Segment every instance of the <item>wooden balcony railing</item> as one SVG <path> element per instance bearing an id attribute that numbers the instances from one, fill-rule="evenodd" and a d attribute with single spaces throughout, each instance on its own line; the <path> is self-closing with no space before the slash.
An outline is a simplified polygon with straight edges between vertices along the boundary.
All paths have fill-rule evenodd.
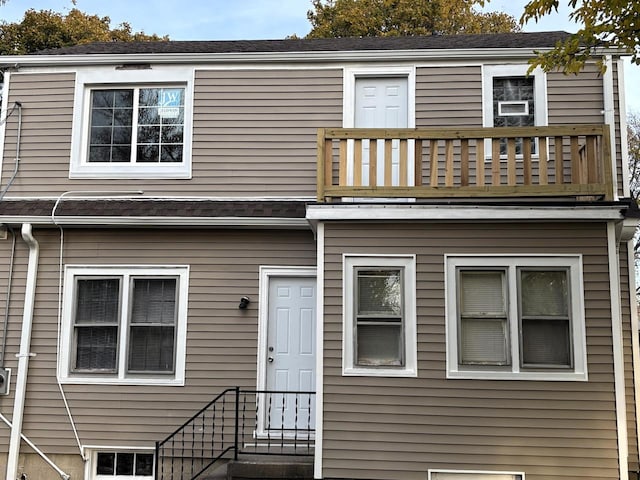
<path id="1" fill-rule="evenodd" d="M 537 197 L 558 197 L 569 196 L 582 198 L 612 200 L 613 188 L 609 128 L 605 125 L 558 125 L 547 127 L 409 129 L 318 129 L 318 145 L 317 196 L 319 202 L 348 197 L 360 198 Z"/>

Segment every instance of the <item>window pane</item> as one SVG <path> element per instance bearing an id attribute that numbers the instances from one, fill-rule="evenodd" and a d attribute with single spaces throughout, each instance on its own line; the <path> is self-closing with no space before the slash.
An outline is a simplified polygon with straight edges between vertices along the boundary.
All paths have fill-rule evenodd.
<path id="1" fill-rule="evenodd" d="M 493 77 L 493 105 L 494 127 L 535 126 L 534 89 L 534 77 Z M 526 101 L 528 104 L 528 113 L 520 115 L 500 115 L 498 105 L 499 101 Z M 521 156 L 523 143 L 521 139 L 516 139 L 516 154 Z M 502 138 L 501 143 L 501 155 L 506 155 L 507 151 L 506 141 Z M 532 142 L 531 152 L 535 154 L 535 142 Z"/>
<path id="2" fill-rule="evenodd" d="M 183 161 L 184 115 L 184 88 L 144 88 L 139 90 L 138 129 L 138 143 L 136 162 L 171 162 L 178 163 Z"/>
<path id="3" fill-rule="evenodd" d="M 461 312 L 463 315 L 470 314 L 475 314 L 506 315 L 506 309 L 504 295 L 504 272 L 500 271 L 464 271 L 460 273 L 460 294 Z"/>
<path id="4" fill-rule="evenodd" d="M 115 453 L 111 452 L 107 453 L 97 453 L 97 466 L 96 473 L 99 475 L 113 475 L 115 472 L 114 463 L 115 465 Z"/>
<path id="5" fill-rule="evenodd" d="M 368 315 L 374 316 L 379 315 L 389 315 L 398 316 L 402 315 L 402 288 L 399 270 L 385 271 L 380 270 L 376 271 L 358 271 L 358 297 L 357 316 Z"/>
<path id="6" fill-rule="evenodd" d="M 77 279 L 76 308 L 75 324 L 111 323 L 118 324 L 120 289 L 120 280 L 116 278 L 109 279 Z"/>
<path id="7" fill-rule="evenodd" d="M 81 327 L 76 327 L 76 360 L 75 369 L 80 370 L 107 370 L 114 371 L 116 367 L 117 344 L 118 326 L 83 326 Z"/>
<path id="8" fill-rule="evenodd" d="M 394 324 L 357 325 L 357 356 L 356 363 L 359 365 L 374 366 L 403 366 L 402 349 L 402 328 L 400 323 Z"/>
<path id="9" fill-rule="evenodd" d="M 134 453 L 118 453 L 116 461 L 116 475 L 133 475 L 134 469 Z"/>
<path id="10" fill-rule="evenodd" d="M 129 360 L 128 371 L 146 371 L 169 372 L 173 371 L 174 353 L 174 344 L 175 330 L 173 326 L 132 326 L 130 330 L 129 349 Z"/>
<path id="11" fill-rule="evenodd" d="M 153 474 L 153 466 L 154 454 L 145 454 L 139 453 L 136 455 L 135 466 L 135 475 L 145 475 L 149 476 Z"/>
<path id="12" fill-rule="evenodd" d="M 525 320 L 522 320 L 522 351 L 523 365 L 550 365 L 571 366 L 571 362 L 569 324 L 568 320 Z"/>
<path id="13" fill-rule="evenodd" d="M 128 89 L 120 90 L 91 90 L 91 113 L 90 140 L 88 162 L 114 162 L 112 151 L 116 145 L 131 145 L 131 129 L 133 106 L 133 90 Z M 119 157 L 116 161 L 123 161 Z"/>
<path id="14" fill-rule="evenodd" d="M 508 351 L 506 329 L 506 320 L 480 319 L 469 319 L 469 318 L 461 320 L 460 364 L 480 364 L 503 365 L 508 364 Z"/>
<path id="15" fill-rule="evenodd" d="M 521 270 L 521 290 L 522 312 L 522 316 L 557 316 L 568 317 L 568 284 L 566 271 L 551 271 Z"/>
<path id="16" fill-rule="evenodd" d="M 137 278 L 133 280 L 133 292 L 132 296 L 133 300 L 131 319 L 131 324 L 142 323 L 151 323 L 174 324 L 175 320 L 176 295 L 177 283 L 175 278 L 153 279 Z"/>

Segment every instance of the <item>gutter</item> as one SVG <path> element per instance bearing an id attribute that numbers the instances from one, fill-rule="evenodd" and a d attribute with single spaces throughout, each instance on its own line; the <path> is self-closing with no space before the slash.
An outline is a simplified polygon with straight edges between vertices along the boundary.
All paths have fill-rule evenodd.
<path id="1" fill-rule="evenodd" d="M 11 61 L 4 68 L 17 68 L 29 66 L 49 66 L 118 65 L 132 63 L 169 64 L 202 64 L 283 63 L 347 62 L 370 61 L 413 61 L 485 58 L 498 59 L 528 59 L 540 52 L 550 51 L 550 47 L 538 48 L 484 48 L 462 49 L 401 49 L 313 51 L 203 53 L 144 53 L 122 54 L 80 54 L 58 55 L 31 55 L 6 57 L 6 61 Z M 610 49 L 605 53 L 614 54 L 625 54 L 620 51 Z M 605 52 L 599 50 L 594 56 Z"/>
<path id="2" fill-rule="evenodd" d="M 15 390 L 14 406 L 7 464 L 6 479 L 17 479 L 19 453 L 27 383 L 27 375 L 29 359 L 33 354 L 30 353 L 31 332 L 32 328 L 37 274 L 39 255 L 39 245 L 32 233 L 32 225 L 25 223 L 22 227 L 22 238 L 29 248 L 29 252 L 22 329 L 18 359 L 18 366 Z"/>

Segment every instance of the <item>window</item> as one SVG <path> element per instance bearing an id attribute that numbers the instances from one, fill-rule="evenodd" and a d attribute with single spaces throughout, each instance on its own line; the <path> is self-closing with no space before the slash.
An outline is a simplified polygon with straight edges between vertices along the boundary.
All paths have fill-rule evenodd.
<path id="1" fill-rule="evenodd" d="M 416 350 L 415 273 L 415 256 L 374 256 L 344 255 L 344 333 L 343 374 L 349 375 L 396 376 L 417 376 Z"/>
<path id="2" fill-rule="evenodd" d="M 484 127 L 510 127 L 543 126 L 547 124 L 546 78 L 542 70 L 536 69 L 528 76 L 528 65 L 485 65 L 483 69 Z M 516 140 L 516 155 L 522 155 L 523 142 L 521 138 Z M 507 155 L 506 141 L 502 140 L 501 145 L 501 155 Z M 537 153 L 537 143 L 532 141 L 532 155 Z M 490 145 L 486 145 L 486 151 L 490 152 Z"/>
<path id="3" fill-rule="evenodd" d="M 92 163 L 127 162 L 131 164 L 161 162 L 181 163 L 183 159 L 184 131 L 184 101 L 185 91 L 184 87 L 152 87 L 144 88 L 137 87 L 122 89 L 90 89 L 90 115 L 88 155 L 87 162 Z"/>
<path id="4" fill-rule="evenodd" d="M 563 380 L 587 380 L 581 261 L 579 256 L 446 256 L 447 336 L 447 360 L 449 377 Z"/>
<path id="5" fill-rule="evenodd" d="M 64 316 L 64 331 L 60 365 L 62 379 L 68 382 L 144 383 L 181 384 L 184 379 L 184 358 L 188 278 L 188 267 L 82 267 L 68 266 L 65 271 Z"/>
<path id="6" fill-rule="evenodd" d="M 108 70 L 99 69 L 95 72 L 80 71 L 77 76 L 72 156 L 70 174 L 71 178 L 190 178 L 191 172 L 190 146 L 192 74 L 167 67 L 132 70 Z"/>
<path id="7" fill-rule="evenodd" d="M 125 480 L 150 480 L 154 478 L 154 454 L 147 452 L 115 451 L 99 451 L 93 452 L 92 459 L 93 480 L 112 480 L 116 479 Z"/>
<path id="8" fill-rule="evenodd" d="M 429 471 L 429 480 L 524 480 L 524 473 L 506 473 L 500 472 L 480 471 L 476 472 L 466 471 Z"/>

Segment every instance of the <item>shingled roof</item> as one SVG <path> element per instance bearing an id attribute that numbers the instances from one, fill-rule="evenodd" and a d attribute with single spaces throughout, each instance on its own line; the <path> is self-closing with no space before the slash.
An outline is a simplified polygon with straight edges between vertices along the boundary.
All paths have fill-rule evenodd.
<path id="1" fill-rule="evenodd" d="M 57 49 L 43 50 L 33 55 L 75 55 L 176 54 L 268 53 L 305 52 L 320 52 L 392 50 L 434 50 L 522 48 L 529 49 L 553 47 L 559 41 L 566 39 L 571 34 L 561 31 L 548 32 L 458 35 L 436 35 L 428 36 L 307 39 L 207 41 L 169 41 L 147 42 L 100 42 Z"/>

